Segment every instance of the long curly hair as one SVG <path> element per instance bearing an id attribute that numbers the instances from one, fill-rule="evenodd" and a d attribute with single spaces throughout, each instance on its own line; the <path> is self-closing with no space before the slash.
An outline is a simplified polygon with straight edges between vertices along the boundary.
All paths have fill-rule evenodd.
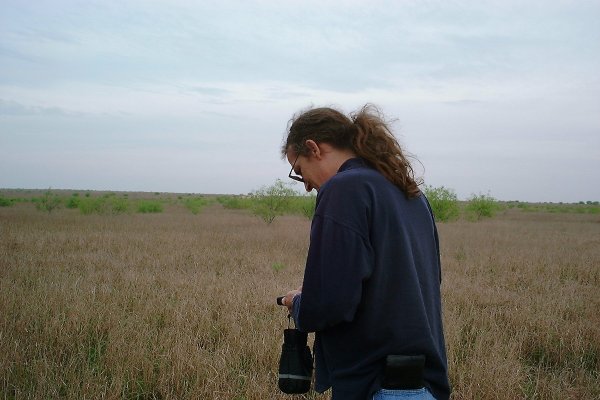
<path id="1" fill-rule="evenodd" d="M 289 121 L 287 137 L 282 146 L 281 151 L 283 158 L 291 148 L 297 154 L 307 155 L 309 151 L 305 144 L 306 140 L 310 139 L 318 143 L 327 143 L 338 149 L 351 150 L 358 156 L 364 159 L 375 168 L 391 182 L 402 190 L 409 199 L 420 195 L 419 185 L 423 182 L 415 178 L 415 174 L 407 155 L 403 150 L 390 129 L 381 111 L 375 105 L 367 104 L 359 110 L 347 116 L 335 109 L 327 107 L 321 108 L 313 108 L 303 111 L 296 115 Z"/>

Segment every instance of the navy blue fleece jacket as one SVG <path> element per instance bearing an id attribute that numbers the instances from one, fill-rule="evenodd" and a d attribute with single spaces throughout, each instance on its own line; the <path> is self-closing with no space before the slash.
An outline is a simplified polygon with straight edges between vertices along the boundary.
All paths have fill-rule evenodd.
<path id="1" fill-rule="evenodd" d="M 332 400 L 367 400 L 381 387 L 386 354 L 426 355 L 425 380 L 428 388 L 438 400 L 449 398 L 450 389 L 447 374 L 447 364 L 441 314 L 440 284 L 441 280 L 438 235 L 429 205 L 424 195 L 408 200 L 403 192 L 358 157 L 345 162 L 336 174 L 322 186 L 317 197 L 317 205 L 311 228 L 310 243 L 301 295 L 294 297 L 293 315 L 298 329 L 309 332 L 315 332 L 316 390 L 322 392 L 332 387 Z"/>

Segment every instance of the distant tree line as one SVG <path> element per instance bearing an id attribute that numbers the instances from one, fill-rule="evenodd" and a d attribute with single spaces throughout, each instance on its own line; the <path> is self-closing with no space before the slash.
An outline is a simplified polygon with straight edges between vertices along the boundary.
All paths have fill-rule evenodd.
<path id="1" fill-rule="evenodd" d="M 165 197 L 157 192 L 150 198 L 130 198 L 128 193 L 116 194 L 111 192 L 99 195 L 73 193 L 69 196 L 59 195 L 60 191 L 46 190 L 40 196 L 28 198 L 10 198 L 0 195 L 0 207 L 9 207 L 17 203 L 32 202 L 38 210 L 51 214 L 54 210 L 62 208 L 78 210 L 83 215 L 97 214 L 104 215 L 114 215 L 132 213 L 162 213 L 167 206 L 182 206 L 194 214 L 198 214 L 210 204 L 219 203 L 225 208 L 247 210 L 269 224 L 281 215 L 299 215 L 312 219 L 315 211 L 316 197 L 315 193 L 301 194 L 292 187 L 292 183 L 287 183 L 278 179 L 271 185 L 265 185 L 245 195 L 204 196 L 191 194 L 174 196 L 169 194 Z M 513 208 L 528 212 L 577 213 L 600 214 L 600 206 L 598 201 L 591 201 L 575 203 L 532 203 L 515 201 L 503 202 L 497 200 L 489 194 L 473 194 L 465 201 L 460 201 L 453 189 L 444 186 L 436 187 L 425 185 L 423 189 L 437 222 L 450 222 L 461 218 L 471 221 L 477 221 L 495 216 L 498 212 Z"/>

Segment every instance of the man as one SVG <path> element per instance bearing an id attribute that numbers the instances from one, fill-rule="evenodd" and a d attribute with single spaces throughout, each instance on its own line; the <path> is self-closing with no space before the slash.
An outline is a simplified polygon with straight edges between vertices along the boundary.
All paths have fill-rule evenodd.
<path id="1" fill-rule="evenodd" d="M 287 293 L 282 303 L 289 308 L 299 330 L 315 333 L 316 391 L 323 392 L 331 387 L 333 400 L 390 399 L 399 394 L 416 399 L 448 399 L 450 392 L 441 314 L 440 285 L 441 279 L 438 235 L 429 204 L 419 189 L 409 162 L 377 109 L 367 105 L 349 118 L 332 108 L 311 109 L 293 119 L 282 152 L 292 166 L 289 177 L 304 183 L 306 191 L 318 190 L 316 209 L 311 228 L 310 244 L 302 287 Z"/>

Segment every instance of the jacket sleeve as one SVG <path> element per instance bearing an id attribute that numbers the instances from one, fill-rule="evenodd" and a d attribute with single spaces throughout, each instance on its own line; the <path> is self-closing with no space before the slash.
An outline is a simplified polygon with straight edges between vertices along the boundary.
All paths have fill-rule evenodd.
<path id="1" fill-rule="evenodd" d="M 321 331 L 340 323 L 352 321 L 361 300 L 364 281 L 371 275 L 373 262 L 373 253 L 368 239 L 355 228 L 337 222 L 331 218 L 320 216 L 315 216 L 311 232 L 311 240 L 303 282 L 302 295 L 297 297 L 294 302 L 294 318 L 298 329 L 308 332 Z"/>

